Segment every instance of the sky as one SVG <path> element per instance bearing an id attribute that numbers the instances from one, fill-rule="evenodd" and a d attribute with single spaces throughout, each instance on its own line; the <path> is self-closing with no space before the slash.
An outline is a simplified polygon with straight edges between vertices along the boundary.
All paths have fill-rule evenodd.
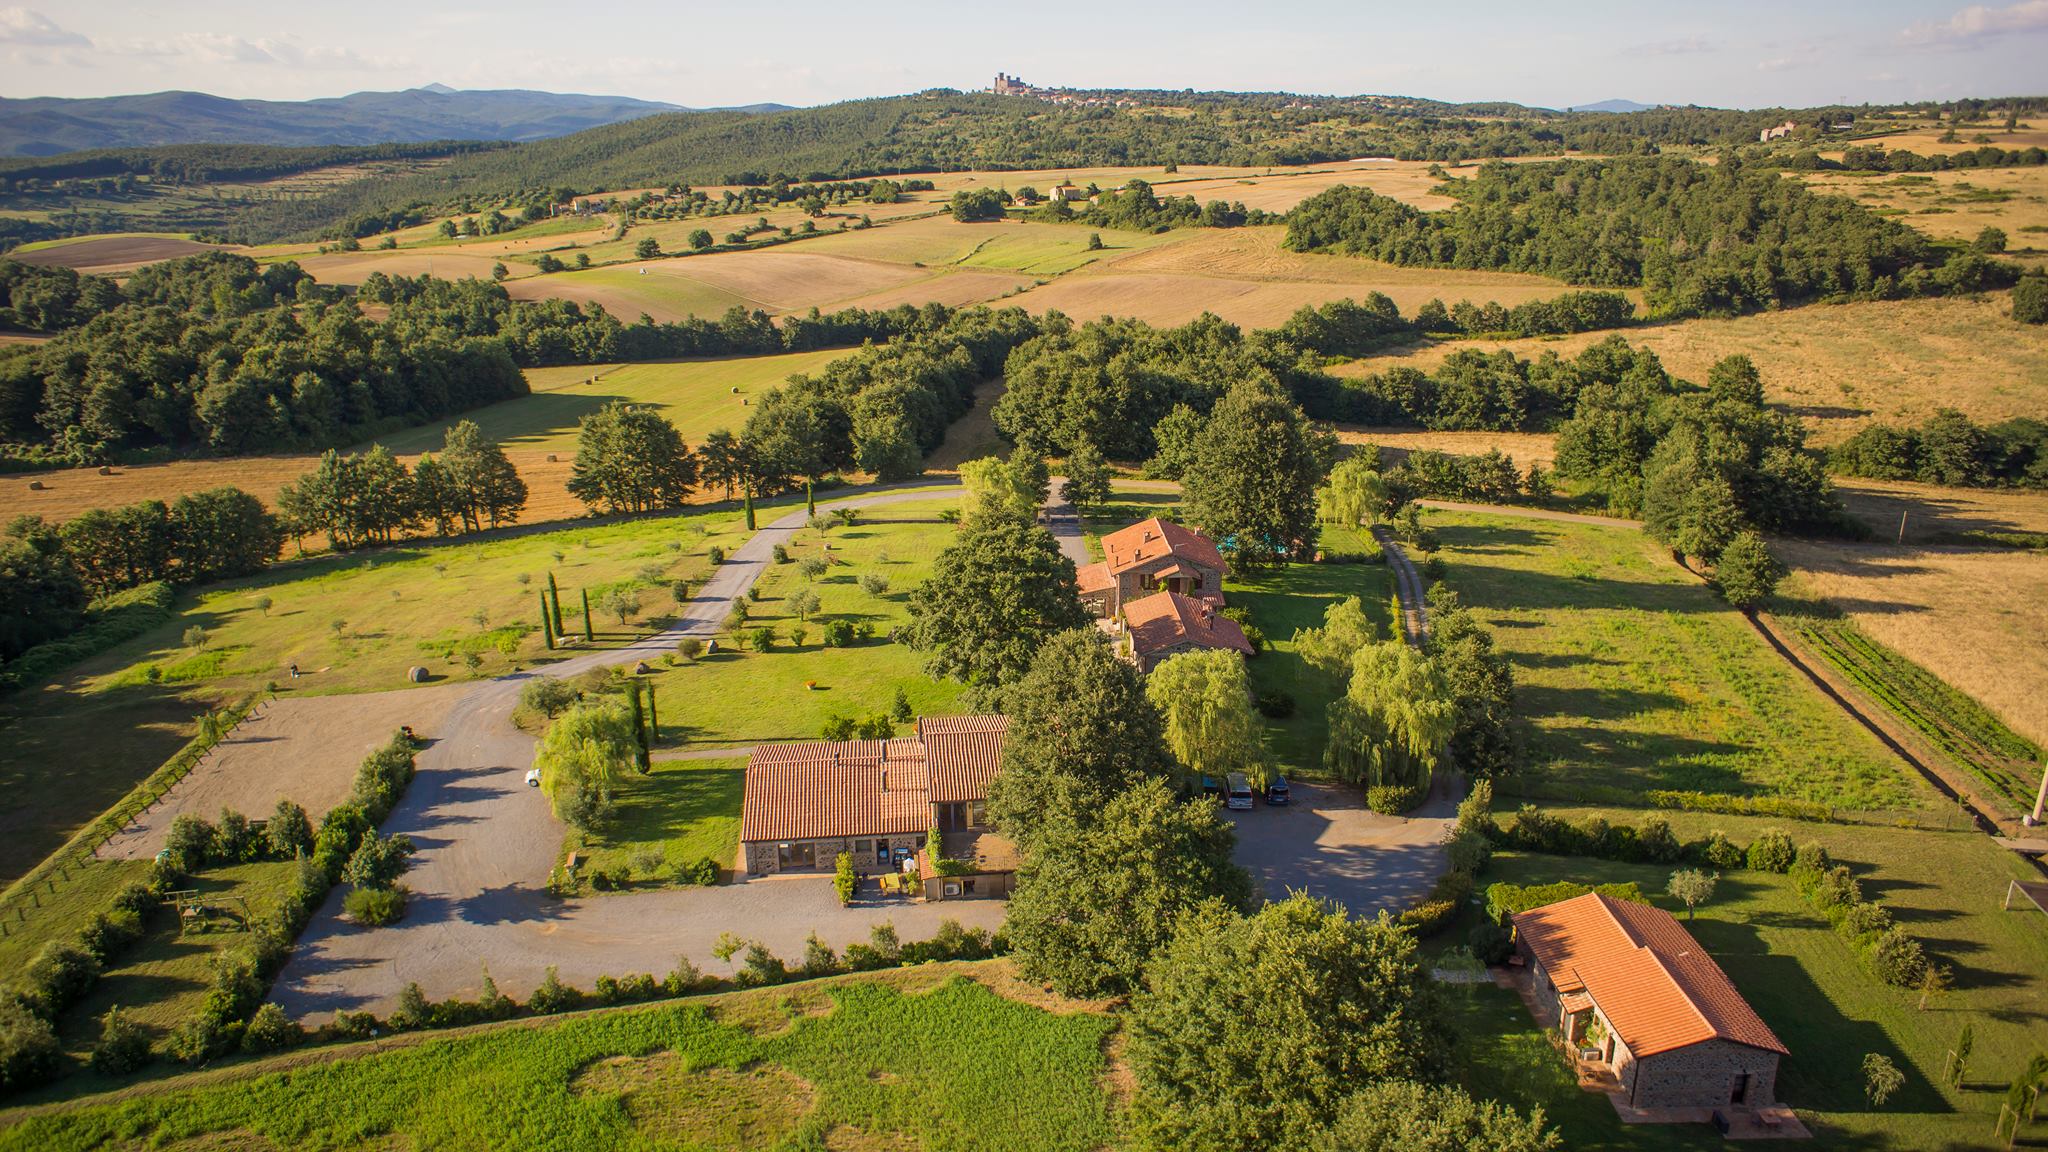
<path id="1" fill-rule="evenodd" d="M 1047 86 L 1216 89 L 1334 94 L 1385 94 L 1565 107 L 1611 98 L 1728 107 L 1800 106 L 2048 93 L 2048 0 L 1962 5 L 1950 0 L 1733 0 L 1680 4 L 1648 0 L 1469 0 L 1455 4 L 1345 0 L 1103 5 L 1052 2 L 892 5 L 781 0 L 770 5 L 636 0 L 501 0 L 491 5 L 370 0 L 318 5 L 263 0 L 44 0 L 43 5 L 0 6 L 0 97 L 101 96 L 184 88 L 237 98 L 298 99 L 442 83 L 459 88 L 522 88 L 621 95 L 698 107 L 771 101 L 802 106 L 943 87 L 985 88 L 998 70 Z"/>

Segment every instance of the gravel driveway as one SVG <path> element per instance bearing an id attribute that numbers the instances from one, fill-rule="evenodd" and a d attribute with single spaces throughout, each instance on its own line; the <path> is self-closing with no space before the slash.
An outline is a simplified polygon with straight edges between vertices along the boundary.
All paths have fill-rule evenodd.
<path id="1" fill-rule="evenodd" d="M 1260 802 L 1252 811 L 1227 811 L 1238 832 L 1237 861 L 1251 871 L 1267 899 L 1280 900 L 1296 890 L 1341 904 L 1354 915 L 1370 916 L 1383 909 L 1395 914 L 1421 900 L 1446 866 L 1443 843 L 1455 821 L 1455 803 L 1441 787 L 1415 815 L 1389 818 L 1366 810 L 1357 788 L 1290 782 L 1291 804 L 1275 808 Z"/>

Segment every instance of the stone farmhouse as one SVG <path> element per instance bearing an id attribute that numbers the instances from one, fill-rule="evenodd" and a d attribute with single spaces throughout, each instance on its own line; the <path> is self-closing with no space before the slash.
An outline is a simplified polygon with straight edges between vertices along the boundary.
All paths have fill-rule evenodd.
<path id="1" fill-rule="evenodd" d="M 1078 568 L 1076 576 L 1080 598 L 1118 645 L 1121 654 L 1147 672 L 1172 654 L 1199 648 L 1223 648 L 1249 655 L 1253 651 L 1240 625 L 1218 613 L 1224 602 L 1222 583 L 1229 570 L 1216 545 L 1208 538 L 1170 520 L 1155 517 L 1102 537 L 1104 560 Z"/>
<path id="2" fill-rule="evenodd" d="M 1645 1112 L 1703 1110 L 1698 1119 L 1718 1113 L 1756 1114 L 1773 1107 L 1779 1061 L 1789 1051 L 1738 992 L 1724 972 L 1670 913 L 1646 905 L 1590 893 L 1513 915 L 1517 951 L 1526 962 L 1540 1021 L 1557 1027 L 1587 1073 L 1608 1083 L 1618 1105 Z"/>
<path id="3" fill-rule="evenodd" d="M 913 736 L 903 738 L 761 745 L 748 757 L 741 814 L 740 865 L 748 876 L 833 871 L 839 854 L 848 853 L 859 874 L 900 871 L 905 862 L 916 860 L 928 897 L 1007 895 L 1016 862 L 1014 847 L 989 830 L 986 808 L 988 786 L 998 770 L 1008 718 L 999 714 L 920 718 Z M 926 850 L 930 831 L 940 832 L 942 865 L 931 860 Z"/>

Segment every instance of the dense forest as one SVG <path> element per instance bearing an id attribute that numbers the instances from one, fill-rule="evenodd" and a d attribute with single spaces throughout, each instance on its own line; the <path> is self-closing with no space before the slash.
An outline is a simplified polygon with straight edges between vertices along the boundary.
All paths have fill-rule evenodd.
<path id="1" fill-rule="evenodd" d="M 647 186 L 829 182 L 924 171 L 1036 169 L 1165 164 L 1280 165 L 1342 161 L 1361 156 L 1453 161 L 1578 151 L 1635 155 L 1672 147 L 1727 147 L 1754 143 L 1758 130 L 1786 119 L 1787 111 L 1662 108 L 1625 114 L 1566 113 L 1501 104 L 1461 105 L 1388 97 L 1329 98 L 1229 93 L 1121 93 L 1136 106 L 1076 106 L 974 93 L 937 91 L 763 114 L 711 111 L 664 114 L 515 146 L 394 145 L 391 157 L 449 156 L 424 170 L 360 180 L 318 195 L 237 204 L 227 216 L 208 210 L 205 221 L 159 220 L 156 227 L 203 227 L 244 241 L 360 235 L 466 202 L 522 203 L 545 190 L 588 192 Z M 182 148 L 123 150 L 0 164 L 0 180 L 45 181 L 68 177 L 146 176 L 168 180 L 245 179 L 306 167 L 313 150 L 186 146 Z M 1852 126 L 1859 109 L 1815 109 L 1797 113 L 1805 123 Z M 337 149 L 321 159 L 329 164 L 381 157 L 376 149 Z M 111 219 L 82 222 L 104 228 L 122 224 Z M 16 221 L 22 238 L 36 230 Z"/>
<path id="2" fill-rule="evenodd" d="M 1485 165 L 1474 178 L 1445 185 L 1461 204 L 1450 211 L 1428 213 L 1362 188 L 1338 186 L 1301 202 L 1289 215 L 1286 245 L 1294 250 L 1343 252 L 1408 266 L 1471 268 L 1535 273 L 1586 286 L 1642 286 L 1653 312 L 1673 316 L 1728 315 L 1822 298 L 1887 297 L 1974 291 L 2012 284 L 2018 270 L 1974 252 L 1947 253 L 1907 226 L 1885 219 L 1848 199 L 1816 194 L 1799 181 L 1729 155 L 1715 166 L 1666 157 Z"/>
<path id="3" fill-rule="evenodd" d="M 1945 486 L 2048 488 L 2048 423 L 2032 418 L 2017 418 L 1984 427 L 1954 409 L 1942 409 L 1918 426 L 1898 427 L 1881 423 L 1869 425 L 1828 451 L 1829 467 L 1837 473 L 1883 480 L 1906 480 Z"/>
<path id="4" fill-rule="evenodd" d="M 0 442 L 23 454 L 88 463 L 147 449 L 230 455 L 341 445 L 526 393 L 522 366 L 773 352 L 860 344 L 941 326 L 953 313 L 939 305 L 788 317 L 779 327 L 764 313 L 734 309 L 718 320 L 623 324 L 602 309 L 559 300 L 513 301 L 497 283 L 372 275 L 353 299 L 315 283 L 292 263 L 262 267 L 243 256 L 212 252 L 146 267 L 117 290 L 107 281 L 0 263 L 6 311 L 25 325 L 61 330 L 49 342 L 0 352 Z M 365 318 L 357 301 L 385 306 L 382 320 Z"/>

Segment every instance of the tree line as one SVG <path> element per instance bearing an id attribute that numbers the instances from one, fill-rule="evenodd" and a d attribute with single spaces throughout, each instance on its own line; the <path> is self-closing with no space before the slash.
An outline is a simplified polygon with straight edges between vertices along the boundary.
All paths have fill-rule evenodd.
<path id="1" fill-rule="evenodd" d="M 1918 425 L 1904 427 L 1874 422 L 1827 451 L 1828 468 L 1837 474 L 1884 480 L 1906 480 L 1951 487 L 2001 487 L 2048 488 L 2048 423 L 2027 416 L 1981 426 L 1959 411 L 1943 408 Z"/>
<path id="2" fill-rule="evenodd" d="M 2017 270 L 1974 251 L 1947 253 L 1909 228 L 1845 198 L 1815 194 L 1800 181 L 1728 154 L 1711 166 L 1680 158 L 1644 157 L 1485 165 L 1475 177 L 1446 185 L 1461 204 L 1448 212 L 1426 212 L 1363 188 L 1339 185 L 1307 199 L 1289 213 L 1286 245 L 1293 250 L 1342 252 L 1409 266 L 1473 268 L 1534 273 L 1581 285 L 1642 288 L 1653 312 L 1671 316 L 1728 315 L 1828 298 L 1885 298 L 1971 292 L 2011 285 Z"/>

